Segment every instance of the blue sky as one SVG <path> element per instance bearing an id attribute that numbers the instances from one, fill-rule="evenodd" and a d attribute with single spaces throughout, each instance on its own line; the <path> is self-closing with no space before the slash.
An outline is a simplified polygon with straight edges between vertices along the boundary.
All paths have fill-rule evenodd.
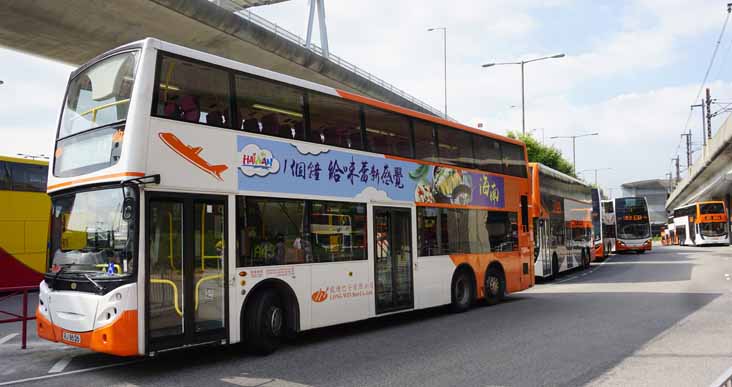
<path id="1" fill-rule="evenodd" d="M 600 172 L 600 185 L 617 190 L 622 182 L 663 177 L 670 169 L 689 110 L 698 89 L 726 13 L 726 0 L 635 0 L 604 2 L 563 0 L 529 1 L 463 0 L 459 3 L 427 0 L 339 0 L 326 2 L 330 51 L 441 109 L 443 104 L 442 63 L 442 35 L 438 32 L 426 32 L 427 27 L 448 27 L 448 110 L 451 116 L 471 126 L 482 122 L 485 129 L 500 133 L 521 128 L 521 111 L 511 105 L 520 105 L 520 73 L 517 65 L 481 69 L 481 63 L 519 60 L 565 52 L 566 57 L 526 65 L 526 128 L 543 128 L 547 143 L 556 145 L 571 159 L 571 142 L 548 137 L 599 131 L 600 136 L 577 140 L 577 170 L 612 167 L 612 171 Z M 1 78 L 6 83 L 0 87 L 0 154 L 50 153 L 65 84 L 72 67 L 0 48 Z M 732 25 L 724 38 L 708 84 L 715 98 L 732 101 L 732 53 Z M 304 37 L 308 7 L 307 0 L 293 0 L 281 4 L 257 8 L 255 12 Z M 695 143 L 701 143 L 698 111 L 690 120 Z M 712 125 L 716 129 L 727 116 L 722 114 Z"/>

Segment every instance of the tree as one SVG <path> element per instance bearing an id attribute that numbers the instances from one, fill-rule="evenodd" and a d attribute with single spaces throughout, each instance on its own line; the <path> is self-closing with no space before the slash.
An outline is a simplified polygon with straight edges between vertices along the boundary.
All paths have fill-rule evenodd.
<path id="1" fill-rule="evenodd" d="M 564 157 L 560 150 L 552 146 L 547 146 L 539 142 L 530 134 L 519 134 L 509 130 L 508 135 L 509 138 L 517 139 L 525 143 L 526 145 L 529 162 L 537 162 L 571 176 L 576 177 L 573 165 L 567 160 Z"/>

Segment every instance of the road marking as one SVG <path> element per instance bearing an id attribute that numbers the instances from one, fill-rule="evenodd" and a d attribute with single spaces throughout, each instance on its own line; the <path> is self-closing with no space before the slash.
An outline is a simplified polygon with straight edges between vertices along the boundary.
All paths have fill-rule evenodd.
<path id="1" fill-rule="evenodd" d="M 17 333 L 13 333 L 6 336 L 1 339 L 0 340 L 0 344 L 3 344 L 9 341 L 18 335 Z"/>
<path id="2" fill-rule="evenodd" d="M 310 387 L 312 386 L 275 378 L 255 378 L 243 376 L 236 376 L 238 377 L 222 378 L 221 381 L 232 384 L 244 387 Z"/>
<path id="3" fill-rule="evenodd" d="M 69 356 L 64 358 L 63 358 L 56 362 L 48 372 L 49 374 L 58 373 L 62 372 L 68 365 L 71 361 L 73 358 L 73 356 Z"/>
<path id="4" fill-rule="evenodd" d="M 607 263 L 611 260 L 611 256 L 609 256 L 598 265 L 596 265 L 588 271 L 580 275 L 580 276 L 584 276 L 590 274 L 591 274 Z M 554 285 L 564 283 L 580 277 L 576 275 L 573 276 L 562 280 L 554 282 L 552 285 Z"/>
<path id="5" fill-rule="evenodd" d="M 129 365 L 141 362 L 145 359 L 140 359 L 140 360 L 118 363 L 76 370 L 41 376 L 22 379 L 14 380 L 12 381 L 0 382 L 0 386 L 12 385 L 22 383 L 33 381 L 42 380 L 63 376 L 74 374 L 83 373 L 103 369 Z"/>

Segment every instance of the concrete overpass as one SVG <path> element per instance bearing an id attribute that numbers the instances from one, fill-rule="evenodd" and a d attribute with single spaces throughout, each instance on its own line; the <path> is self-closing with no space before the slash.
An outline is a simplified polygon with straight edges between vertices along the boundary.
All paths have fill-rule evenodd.
<path id="1" fill-rule="evenodd" d="M 732 115 L 725 120 L 725 121 L 712 139 L 708 141 L 707 145 L 703 150 L 703 154 L 689 169 L 687 176 L 678 183 L 666 202 L 666 209 L 669 211 L 681 206 L 698 201 L 711 200 L 724 200 L 730 209 L 730 195 L 732 188 Z"/>
<path id="2" fill-rule="evenodd" d="M 332 54 L 327 58 L 321 56 L 319 47 L 306 48 L 304 40 L 244 8 L 283 0 L 130 0 L 120 1 L 91 0 L 5 0 L 0 7 L 0 45 L 24 52 L 75 65 L 81 64 L 102 52 L 120 45 L 147 37 L 153 37 L 300 78 L 364 95 L 425 113 L 441 116 L 441 112 L 375 76 Z"/>

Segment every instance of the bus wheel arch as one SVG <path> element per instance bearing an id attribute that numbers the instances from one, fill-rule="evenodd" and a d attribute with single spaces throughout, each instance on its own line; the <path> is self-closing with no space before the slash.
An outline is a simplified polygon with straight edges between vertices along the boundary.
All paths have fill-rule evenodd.
<path id="1" fill-rule="evenodd" d="M 242 341 L 252 346 L 254 351 L 261 354 L 267 354 L 273 352 L 279 345 L 279 339 L 284 336 L 294 336 L 300 329 L 300 310 L 297 298 L 291 287 L 282 280 L 272 278 L 263 281 L 254 286 L 248 293 L 241 307 L 240 319 L 241 335 Z M 256 324 L 255 320 L 262 317 L 253 315 L 257 310 L 267 306 L 262 304 L 272 304 L 281 307 L 281 330 L 275 340 L 267 340 L 262 337 L 251 336 L 252 324 Z"/>
<path id="2" fill-rule="evenodd" d="M 451 295 L 451 302 L 450 307 L 453 312 L 463 312 L 469 309 L 476 298 L 477 290 L 475 273 L 470 265 L 466 263 L 462 263 L 454 270 L 452 278 L 450 291 Z"/>
<path id="3" fill-rule="evenodd" d="M 487 266 L 484 278 L 484 299 L 488 305 L 495 305 L 502 301 L 505 295 L 506 289 L 506 276 L 502 265 L 497 261 L 493 261 Z"/>

